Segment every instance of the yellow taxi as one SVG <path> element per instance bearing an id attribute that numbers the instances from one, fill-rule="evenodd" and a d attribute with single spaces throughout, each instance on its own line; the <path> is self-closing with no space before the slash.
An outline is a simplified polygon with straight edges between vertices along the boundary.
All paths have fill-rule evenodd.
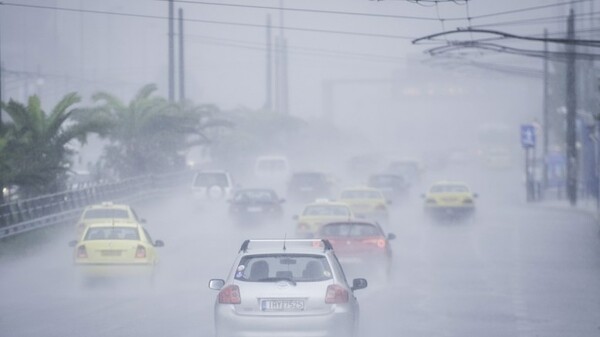
<path id="1" fill-rule="evenodd" d="M 85 230 L 79 241 L 72 241 L 68 244 L 74 248 L 74 264 L 81 274 L 84 280 L 90 280 L 96 278 L 127 276 L 145 276 L 151 279 L 158 261 L 158 256 L 155 248 L 165 246 L 161 240 L 153 241 L 148 232 L 139 223 L 116 221 L 90 224 Z"/>
<path id="2" fill-rule="evenodd" d="M 299 216 L 295 215 L 293 219 L 297 221 L 296 232 L 297 237 L 314 237 L 322 225 L 332 222 L 341 221 L 349 221 L 354 219 L 354 215 L 349 205 L 342 202 L 336 202 L 322 199 L 306 205 L 303 211 Z"/>
<path id="3" fill-rule="evenodd" d="M 384 195 L 379 189 L 370 187 L 355 187 L 353 188 L 349 188 L 342 190 L 339 201 L 348 204 L 352 210 L 355 216 L 376 220 L 388 220 L 388 204 L 389 202 Z"/>
<path id="4" fill-rule="evenodd" d="M 77 238 L 80 238 L 88 226 L 95 223 L 105 223 L 114 221 L 140 223 L 145 223 L 145 220 L 138 217 L 133 208 L 125 204 L 116 204 L 112 202 L 101 202 L 103 203 L 88 206 L 84 209 L 80 217 L 75 226 Z"/>
<path id="5" fill-rule="evenodd" d="M 425 211 L 432 216 L 452 217 L 470 215 L 475 211 L 475 199 L 479 196 L 471 191 L 466 183 L 455 181 L 440 181 L 432 185 L 427 193 L 423 195 L 425 202 Z"/>

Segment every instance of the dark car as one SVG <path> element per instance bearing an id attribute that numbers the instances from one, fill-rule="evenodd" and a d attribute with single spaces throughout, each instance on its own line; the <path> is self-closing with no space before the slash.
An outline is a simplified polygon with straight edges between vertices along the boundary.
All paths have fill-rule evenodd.
<path id="1" fill-rule="evenodd" d="M 230 200 L 229 213 L 239 222 L 251 222 L 259 220 L 276 220 L 282 217 L 283 213 L 282 203 L 286 200 L 279 198 L 275 191 L 271 189 L 252 188 L 254 189 L 239 189 Z"/>
<path id="2" fill-rule="evenodd" d="M 287 194 L 290 199 L 301 202 L 311 202 L 317 199 L 325 199 L 332 198 L 334 194 L 333 188 L 333 184 L 330 178 L 327 174 L 320 172 L 295 172 L 292 176 L 288 184 Z"/>
<path id="3" fill-rule="evenodd" d="M 410 189 L 410 184 L 406 182 L 402 175 L 394 174 L 374 174 L 369 177 L 368 182 L 368 186 L 379 189 L 384 195 L 388 200 L 393 201 L 407 197 Z"/>
<path id="4" fill-rule="evenodd" d="M 397 237 L 392 233 L 386 235 L 380 225 L 374 222 L 360 221 L 345 221 L 329 223 L 321 227 L 318 234 L 319 238 L 326 239 L 331 243 L 344 269 L 348 269 L 350 273 L 367 270 L 384 279 L 388 277 L 391 271 L 392 257 L 392 251 L 389 242 Z"/>

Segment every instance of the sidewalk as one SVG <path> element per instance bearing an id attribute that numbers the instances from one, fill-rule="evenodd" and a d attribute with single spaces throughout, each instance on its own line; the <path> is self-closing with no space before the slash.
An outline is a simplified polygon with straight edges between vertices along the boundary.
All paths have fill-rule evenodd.
<path id="1" fill-rule="evenodd" d="M 553 199 L 534 202 L 530 203 L 530 205 L 535 206 L 557 210 L 571 212 L 577 212 L 586 213 L 593 217 L 600 225 L 600 213 L 598 207 L 596 198 L 585 198 L 578 200 L 576 206 L 570 206 L 568 199 Z"/>

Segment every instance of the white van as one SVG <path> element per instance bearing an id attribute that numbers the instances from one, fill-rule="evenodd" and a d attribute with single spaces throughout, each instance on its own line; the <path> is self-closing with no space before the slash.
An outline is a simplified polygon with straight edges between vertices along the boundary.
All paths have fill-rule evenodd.
<path id="1" fill-rule="evenodd" d="M 214 200 L 223 200 L 232 196 L 235 185 L 232 176 L 226 171 L 215 170 L 213 171 L 200 171 L 195 174 L 192 185 L 192 191 L 195 198 L 203 200 L 213 199 Z"/>

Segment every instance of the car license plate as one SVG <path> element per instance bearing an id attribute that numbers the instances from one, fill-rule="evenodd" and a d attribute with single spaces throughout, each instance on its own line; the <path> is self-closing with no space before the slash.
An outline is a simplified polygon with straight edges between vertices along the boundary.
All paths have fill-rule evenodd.
<path id="1" fill-rule="evenodd" d="M 262 208 L 260 207 L 248 207 L 247 210 L 249 212 L 262 212 Z"/>
<path id="2" fill-rule="evenodd" d="M 279 300 L 265 299 L 260 302 L 261 311 L 303 311 L 305 303 L 304 300 Z"/>
<path id="3" fill-rule="evenodd" d="M 102 256 L 107 256 L 112 257 L 117 256 L 121 256 L 121 250 L 102 250 L 101 253 Z"/>

